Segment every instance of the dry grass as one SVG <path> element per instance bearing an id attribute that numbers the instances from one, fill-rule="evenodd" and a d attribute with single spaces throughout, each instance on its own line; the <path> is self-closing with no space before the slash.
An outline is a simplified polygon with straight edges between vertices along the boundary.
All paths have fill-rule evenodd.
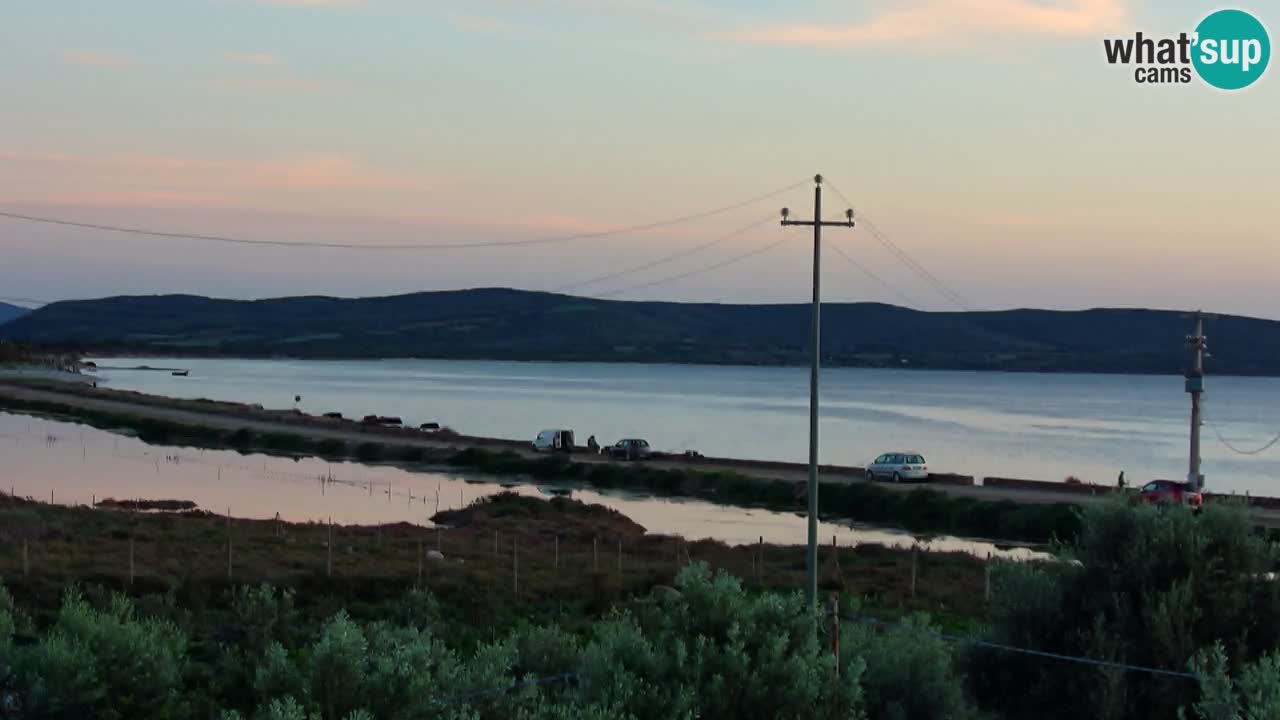
<path id="1" fill-rule="evenodd" d="M 518 615 L 528 608 L 569 605 L 590 614 L 604 611 L 625 599 L 671 583 L 678 568 L 695 559 L 738 575 L 750 588 L 798 589 L 804 580 L 804 554 L 802 546 L 738 546 L 637 533 L 625 517 L 602 515 L 577 503 L 520 500 L 521 512 L 476 512 L 460 527 L 438 530 L 403 524 L 369 527 L 232 519 L 204 513 L 163 514 L 51 506 L 0 495 L 0 576 L 14 593 L 35 607 L 54 607 L 64 587 L 91 584 L 142 594 L 169 592 L 192 606 L 216 601 L 230 586 L 263 583 L 295 588 L 304 602 L 309 595 L 377 603 L 419 584 L 479 625 L 493 617 Z M 821 550 L 822 587 L 863 597 L 868 605 L 888 611 L 926 610 L 943 617 L 976 617 L 982 614 L 983 569 L 980 560 L 960 554 L 920 554 L 916 598 L 910 595 L 911 552 L 868 546 Z M 426 557 L 439 546 L 443 561 Z M 133 581 L 130 585 L 130 547 L 133 551 Z M 27 553 L 27 575 L 23 573 L 23 547 Z M 490 509 L 504 506 L 501 500 L 486 504 Z"/>

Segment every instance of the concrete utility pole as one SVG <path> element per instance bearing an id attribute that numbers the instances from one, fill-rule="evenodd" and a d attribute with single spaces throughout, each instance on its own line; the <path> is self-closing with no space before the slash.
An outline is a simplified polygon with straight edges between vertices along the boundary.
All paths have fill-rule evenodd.
<path id="1" fill-rule="evenodd" d="M 822 175 L 815 175 L 814 210 L 813 219 L 809 221 L 789 220 L 789 209 L 782 208 L 782 226 L 813 226 L 814 232 L 812 297 L 809 447 L 808 510 L 808 524 L 806 560 L 806 598 L 811 610 L 817 611 L 817 546 L 818 529 L 817 525 L 818 507 L 818 395 L 820 360 L 820 325 L 821 303 L 820 287 L 821 273 L 821 230 L 823 226 L 854 227 L 852 208 L 846 211 L 844 221 L 826 222 L 821 219 L 821 207 Z"/>
<path id="2" fill-rule="evenodd" d="M 1186 336 L 1186 345 L 1189 352 L 1189 359 L 1186 375 L 1186 391 L 1191 394 L 1191 415 L 1189 461 L 1187 482 L 1194 490 L 1199 491 L 1203 488 L 1204 477 L 1201 472 L 1200 433 L 1202 423 L 1201 412 L 1202 395 L 1204 391 L 1204 360 L 1206 356 L 1207 340 L 1203 332 L 1203 320 L 1209 316 L 1197 311 L 1186 316 L 1194 320 L 1194 334 Z"/>

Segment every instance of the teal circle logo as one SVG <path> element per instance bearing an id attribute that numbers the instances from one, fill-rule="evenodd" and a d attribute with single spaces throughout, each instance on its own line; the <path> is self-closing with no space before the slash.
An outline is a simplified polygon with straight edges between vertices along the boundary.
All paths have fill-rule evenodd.
<path id="1" fill-rule="evenodd" d="M 1270 56 L 1270 40 L 1266 29 L 1258 19 L 1246 12 L 1232 9 L 1214 12 L 1202 20 L 1196 29 L 1197 36 L 1192 60 L 1196 71 L 1205 82 L 1214 87 L 1225 90 L 1236 90 L 1244 88 L 1256 82 L 1266 70 Z"/>

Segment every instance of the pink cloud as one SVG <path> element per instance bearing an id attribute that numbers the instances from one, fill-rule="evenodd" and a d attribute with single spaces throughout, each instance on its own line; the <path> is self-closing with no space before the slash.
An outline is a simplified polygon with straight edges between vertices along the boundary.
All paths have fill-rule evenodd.
<path id="1" fill-rule="evenodd" d="M 119 68 L 127 66 L 130 62 L 125 57 L 111 52 L 88 50 L 77 50 L 65 52 L 62 59 L 69 64 L 92 67 L 113 68 Z"/>
<path id="2" fill-rule="evenodd" d="M 1097 34 L 1124 25 L 1129 16 L 1126 0 L 1059 0 L 1048 2 L 1033 0 L 911 0 L 888 6 L 864 21 L 852 23 L 790 23 L 766 25 L 733 32 L 730 37 L 748 43 L 834 48 L 934 40 L 962 40 L 967 36 L 1006 36 L 1029 35 L 1084 36 Z"/>
<path id="3" fill-rule="evenodd" d="M 358 205 L 378 197 L 390 202 L 430 191 L 435 185 L 430 178 L 387 171 L 338 153 L 315 153 L 274 158 L 228 160 L 139 154 L 102 156 L 0 151 L 0 191 L 19 192 L 34 200 L 80 202 L 97 205 L 150 204 L 168 206 L 249 206 L 290 201 L 336 205 L 349 201 Z"/>
<path id="4" fill-rule="evenodd" d="M 282 61 L 278 56 L 271 53 L 261 52 L 228 52 L 223 56 L 227 61 L 236 64 L 262 67 L 277 66 L 281 65 Z"/>

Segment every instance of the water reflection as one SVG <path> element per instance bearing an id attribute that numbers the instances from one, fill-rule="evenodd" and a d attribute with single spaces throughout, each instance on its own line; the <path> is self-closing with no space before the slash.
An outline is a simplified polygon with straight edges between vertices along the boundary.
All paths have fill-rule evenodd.
<path id="1" fill-rule="evenodd" d="M 66 504 L 88 505 L 103 498 L 192 500 L 203 510 L 261 519 L 278 516 L 291 521 L 332 521 L 341 524 L 413 523 L 430 527 L 435 512 L 464 507 L 475 499 L 503 491 L 541 497 L 567 495 L 587 503 L 597 503 L 622 512 L 652 533 L 678 535 L 692 539 L 710 538 L 730 543 L 804 544 L 806 535 L 805 519 L 792 514 L 719 506 L 702 501 L 645 497 L 627 493 L 603 493 L 592 490 L 444 472 L 410 472 L 398 468 L 307 458 L 294 459 L 221 451 L 153 446 L 136 439 L 66 422 L 0 413 L 0 446 L 3 450 L 6 490 L 24 496 Z M 825 522 L 821 527 L 825 543 L 833 537 L 842 547 L 861 542 L 906 548 L 918 541 L 908 534 Z M 990 543 L 939 537 L 919 544 L 927 549 L 1022 559 L 1040 556 L 1029 548 L 1000 548 Z"/>

